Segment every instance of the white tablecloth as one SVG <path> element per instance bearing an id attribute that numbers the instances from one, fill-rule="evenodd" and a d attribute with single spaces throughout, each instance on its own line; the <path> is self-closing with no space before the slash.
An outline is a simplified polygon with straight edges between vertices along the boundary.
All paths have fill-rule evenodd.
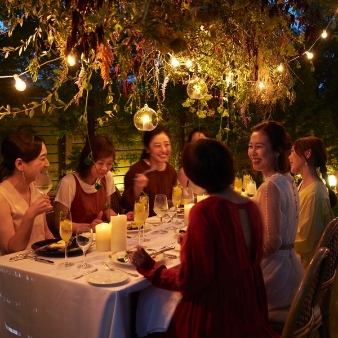
<path id="1" fill-rule="evenodd" d="M 78 275 L 80 271 L 76 266 L 83 260 L 83 256 L 69 257 L 70 261 L 74 262 L 74 266 L 67 268 L 62 268 L 57 265 L 65 258 L 47 258 L 55 261 L 54 265 L 46 264 L 27 259 L 13 262 L 9 261 L 13 254 L 0 257 L 0 337 L 30 337 L 34 338 L 71 337 L 91 338 L 100 337 L 128 338 L 132 336 L 131 327 L 131 293 L 145 288 L 151 284 L 140 275 L 139 277 L 130 277 L 123 285 L 106 287 L 94 286 L 86 282 L 86 277 L 74 280 L 74 275 Z M 162 246 L 176 242 L 177 235 L 174 230 L 169 230 L 168 234 L 160 235 L 155 232 L 159 228 L 154 226 L 152 231 L 146 234 L 152 240 L 144 244 L 149 248 L 157 249 Z M 96 268 L 103 271 L 102 260 L 109 261 L 109 252 L 98 252 L 93 250 L 87 254 L 87 262 L 92 264 Z M 133 233 L 128 241 L 128 248 L 137 244 L 137 235 Z M 165 264 L 169 266 L 179 264 L 179 259 L 166 259 Z M 125 268 L 125 271 L 135 272 L 134 267 Z M 174 254 L 179 254 L 179 247 Z M 114 267 L 121 268 L 121 264 Z"/>

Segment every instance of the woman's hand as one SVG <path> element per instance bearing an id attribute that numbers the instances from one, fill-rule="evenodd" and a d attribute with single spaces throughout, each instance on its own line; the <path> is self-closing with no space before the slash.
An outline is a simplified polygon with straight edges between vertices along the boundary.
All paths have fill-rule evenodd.
<path id="1" fill-rule="evenodd" d="M 53 206 L 51 205 L 50 198 L 48 195 L 42 195 L 36 199 L 31 205 L 30 208 L 35 217 L 38 215 L 42 214 L 53 209 Z"/>
<path id="2" fill-rule="evenodd" d="M 95 231 L 95 227 L 97 224 L 101 224 L 102 222 L 103 211 L 100 211 L 98 215 L 97 214 L 97 218 L 93 220 L 90 224 L 90 226 L 93 230 L 94 233 Z"/>
<path id="3" fill-rule="evenodd" d="M 136 251 L 134 252 L 133 253 L 131 257 L 131 263 L 137 268 L 143 265 L 147 258 L 150 257 L 148 254 L 141 246 L 137 245 L 136 247 Z"/>
<path id="4" fill-rule="evenodd" d="M 142 189 L 148 185 L 149 179 L 143 174 L 136 174 L 134 181 L 134 187 L 141 189 Z"/>

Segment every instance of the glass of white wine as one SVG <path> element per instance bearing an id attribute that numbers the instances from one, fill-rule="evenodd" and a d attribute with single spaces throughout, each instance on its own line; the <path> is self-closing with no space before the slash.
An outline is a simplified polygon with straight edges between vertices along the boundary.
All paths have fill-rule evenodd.
<path id="1" fill-rule="evenodd" d="M 76 234 L 76 241 L 78 245 L 82 250 L 84 255 L 84 259 L 83 263 L 77 266 L 78 268 L 83 269 L 91 268 L 93 266 L 92 265 L 86 262 L 86 254 L 92 242 L 93 237 L 93 233 L 92 228 L 88 227 L 90 226 L 84 226 L 86 227 L 81 227 L 77 229 Z"/>
<path id="2" fill-rule="evenodd" d="M 144 216 L 143 229 L 142 234 L 143 232 L 142 240 L 143 242 L 150 241 L 150 239 L 145 236 L 145 225 L 146 221 L 149 216 L 149 199 L 148 195 L 144 194 L 141 194 L 139 201 L 144 205 L 145 209 Z"/>
<path id="3" fill-rule="evenodd" d="M 65 212 L 64 211 L 60 211 L 60 234 L 61 238 L 65 241 L 65 260 L 64 262 L 59 264 L 61 266 L 67 267 L 75 265 L 73 263 L 68 261 L 68 257 L 67 253 L 68 249 L 68 242 L 72 235 L 72 224 L 71 213 L 69 210 Z"/>
<path id="4" fill-rule="evenodd" d="M 35 177 L 35 187 L 41 194 L 46 195 L 47 195 L 50 190 L 51 190 L 53 185 L 52 180 L 49 173 L 47 168 L 44 168 L 44 169 L 38 172 Z M 44 213 L 49 213 L 53 212 L 53 209 L 49 210 Z"/>
<path id="5" fill-rule="evenodd" d="M 177 214 L 177 210 L 175 204 L 172 200 L 168 200 L 168 211 L 167 213 L 170 219 L 171 225 L 169 228 L 170 230 L 174 230 L 176 228 L 173 225 L 173 221 L 175 217 Z"/>
<path id="6" fill-rule="evenodd" d="M 179 225 L 178 218 L 178 210 L 181 203 L 182 193 L 182 186 L 178 184 L 173 187 L 172 196 L 172 201 L 176 209 L 176 225 Z"/>
<path id="7" fill-rule="evenodd" d="M 154 206 L 153 210 L 160 218 L 160 224 L 161 228 L 159 232 L 159 233 L 163 234 L 169 232 L 163 229 L 163 224 L 162 220 L 163 216 L 167 213 L 168 209 L 168 207 L 167 196 L 164 194 L 157 194 L 156 196 L 155 194 Z"/>

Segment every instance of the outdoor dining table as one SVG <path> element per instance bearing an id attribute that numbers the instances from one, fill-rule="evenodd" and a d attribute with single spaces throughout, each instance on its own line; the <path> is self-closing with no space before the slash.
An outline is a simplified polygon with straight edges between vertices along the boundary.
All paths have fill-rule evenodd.
<path id="1" fill-rule="evenodd" d="M 121 284 L 97 286 L 87 282 L 87 275 L 77 279 L 73 278 L 85 271 L 77 268 L 78 264 L 84 260 L 82 255 L 67 258 L 75 264 L 70 267 L 58 267 L 65 257 L 43 257 L 53 260 L 55 264 L 47 264 L 29 259 L 10 261 L 16 254 L 11 254 L 0 257 L 0 337 L 30 337 L 35 338 L 58 337 L 77 337 L 102 338 L 106 337 L 123 338 L 133 337 L 135 329 L 132 317 L 132 294 L 146 288 L 150 285 L 149 281 L 140 275 L 136 277 L 128 275 L 128 279 Z M 177 245 L 171 253 L 179 257 L 179 246 L 176 242 L 178 231 L 169 229 L 167 234 L 158 234 L 159 226 L 154 225 L 146 234 L 150 241 L 144 243 L 147 248 L 158 249 L 163 246 L 171 244 Z M 126 272 L 137 273 L 134 267 L 129 265 L 116 264 L 109 256 L 110 252 L 97 252 L 93 245 L 85 260 L 90 264 L 99 271 L 105 271 L 101 261 L 109 263 L 115 268 L 124 270 Z M 179 258 L 167 258 L 163 255 L 159 263 L 164 263 L 169 267 L 179 264 Z M 134 247 L 138 242 L 138 235 L 133 233 L 127 241 L 128 248 Z M 168 223 L 163 226 L 169 228 Z"/>

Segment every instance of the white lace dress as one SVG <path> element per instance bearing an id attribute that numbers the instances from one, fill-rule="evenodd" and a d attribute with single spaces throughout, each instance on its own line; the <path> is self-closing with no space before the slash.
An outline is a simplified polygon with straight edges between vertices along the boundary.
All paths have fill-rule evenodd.
<path id="1" fill-rule="evenodd" d="M 299 211 L 299 195 L 294 180 L 290 174 L 282 174 L 276 173 L 270 177 L 259 187 L 255 200 L 258 204 L 261 210 L 264 229 L 264 238 L 263 249 L 265 256 L 261 263 L 267 295 L 269 310 L 285 307 L 290 305 L 297 289 L 304 274 L 304 270 L 299 257 L 297 256 L 293 247 L 297 231 Z"/>

